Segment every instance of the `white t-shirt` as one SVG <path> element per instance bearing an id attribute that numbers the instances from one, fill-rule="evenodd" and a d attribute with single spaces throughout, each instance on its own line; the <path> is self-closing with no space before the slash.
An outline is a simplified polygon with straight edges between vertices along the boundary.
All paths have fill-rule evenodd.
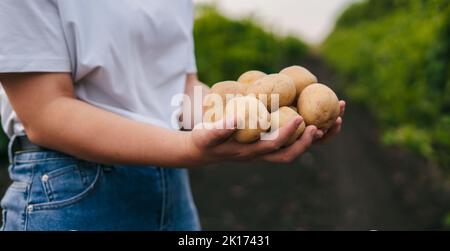
<path id="1" fill-rule="evenodd" d="M 171 124 L 171 116 L 176 107 L 172 107 L 170 101 L 175 94 L 183 93 L 187 73 L 196 73 L 193 37 L 193 0 L 9 0 L 0 0 L 0 72 L 69 72 L 72 76 L 76 95 L 81 100 L 108 111 L 142 122 L 169 128 Z M 10 105 L 2 88 L 0 92 L 0 105 L 2 125 L 8 136 L 24 134 L 24 129 Z"/>

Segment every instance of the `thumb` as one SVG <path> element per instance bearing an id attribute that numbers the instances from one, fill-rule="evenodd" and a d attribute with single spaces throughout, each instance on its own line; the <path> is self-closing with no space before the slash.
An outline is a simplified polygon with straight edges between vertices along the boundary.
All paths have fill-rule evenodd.
<path id="1" fill-rule="evenodd" d="M 207 123 L 203 124 L 202 132 L 204 137 L 204 142 L 203 142 L 205 146 L 212 146 L 217 145 L 223 142 L 229 138 L 236 130 L 236 120 L 233 118 L 229 119 L 223 119 L 213 123 Z"/>

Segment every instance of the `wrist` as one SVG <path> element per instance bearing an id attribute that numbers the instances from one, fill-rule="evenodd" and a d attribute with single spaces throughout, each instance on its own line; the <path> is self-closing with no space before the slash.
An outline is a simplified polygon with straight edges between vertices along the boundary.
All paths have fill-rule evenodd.
<path id="1" fill-rule="evenodd" d="M 180 142 L 183 142 L 183 160 L 186 164 L 188 166 L 199 166 L 205 164 L 206 161 L 203 152 L 194 142 L 192 136 L 192 132 L 185 132 L 183 133 L 182 134 L 183 140 Z"/>

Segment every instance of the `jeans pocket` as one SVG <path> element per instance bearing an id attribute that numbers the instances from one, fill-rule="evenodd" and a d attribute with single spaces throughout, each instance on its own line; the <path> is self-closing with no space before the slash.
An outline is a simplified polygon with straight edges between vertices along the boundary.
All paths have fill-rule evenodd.
<path id="1" fill-rule="evenodd" d="M 34 211 L 56 209 L 72 205 L 78 202 L 90 194 L 91 191 L 95 188 L 102 170 L 100 165 L 94 163 L 84 162 L 80 162 L 78 163 L 69 165 L 51 171 L 47 173 L 43 173 L 39 178 L 42 185 L 43 193 L 47 197 L 46 202 L 31 204 L 28 209 Z"/>

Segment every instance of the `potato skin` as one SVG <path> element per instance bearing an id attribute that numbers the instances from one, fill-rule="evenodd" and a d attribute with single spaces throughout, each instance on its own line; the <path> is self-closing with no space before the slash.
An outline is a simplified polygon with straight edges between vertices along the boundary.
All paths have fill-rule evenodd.
<path id="1" fill-rule="evenodd" d="M 263 72 L 255 70 L 251 70 L 253 71 L 248 71 L 242 74 L 237 81 L 243 84 L 250 85 L 254 83 L 263 77 L 267 76 L 267 74 Z"/>
<path id="2" fill-rule="evenodd" d="M 243 97 L 238 97 L 231 100 L 227 103 L 225 114 L 227 119 L 233 116 L 235 116 L 238 122 L 238 128 L 233 137 L 237 142 L 245 144 L 253 143 L 259 139 L 262 132 L 266 132 L 269 128 L 270 124 L 270 115 L 263 103 L 254 97 L 250 96 Z M 256 128 L 250 128 L 251 124 L 256 125 Z M 243 109 L 243 112 L 239 112 L 239 109 Z"/>
<path id="3" fill-rule="evenodd" d="M 284 126 L 296 117 L 300 115 L 290 107 L 281 107 L 280 109 L 275 112 L 274 111 L 271 115 L 271 122 L 272 130 L 274 131 Z M 288 146 L 293 144 L 303 133 L 306 127 L 305 122 L 302 122 L 285 146 Z"/>
<path id="4" fill-rule="evenodd" d="M 315 125 L 319 129 L 324 130 L 328 130 L 334 124 L 340 113 L 340 109 L 339 100 L 335 93 L 330 88 L 323 84 L 317 84 L 310 85 L 304 89 L 299 98 L 297 107 L 300 114 L 303 118 L 307 125 Z"/>
<path id="5" fill-rule="evenodd" d="M 224 82 L 219 82 L 215 84 L 211 87 L 211 94 L 215 94 L 219 95 L 222 100 L 222 109 L 225 110 L 227 99 L 227 95 L 233 95 L 229 98 L 231 99 L 239 95 L 244 97 L 246 94 L 246 87 L 244 84 L 234 81 L 222 81 Z M 214 105 L 217 105 L 214 100 L 212 95 L 208 94 L 205 98 L 203 103 L 204 115 L 208 113 L 215 108 Z M 221 119 L 222 116 L 215 116 L 210 117 L 204 117 L 204 122 L 215 122 Z M 219 115 L 221 114 L 216 114 Z"/>
<path id="6" fill-rule="evenodd" d="M 296 87 L 297 95 L 297 97 L 299 97 L 302 91 L 308 86 L 314 83 L 318 83 L 318 81 L 317 77 L 310 72 L 310 71 L 303 67 L 299 66 L 293 66 L 283 69 L 280 73 L 288 76 L 292 78 Z"/>
<path id="7" fill-rule="evenodd" d="M 211 92 L 220 95 L 225 104 L 227 100 L 226 101 L 226 96 L 227 94 L 234 95 L 240 95 L 245 96 L 247 87 L 241 83 L 234 81 L 224 81 L 214 84 L 211 88 Z"/>
<path id="8" fill-rule="evenodd" d="M 219 111 L 212 110 L 215 108 L 213 107 L 209 107 L 211 108 L 206 108 L 203 114 L 203 122 L 208 123 L 213 123 L 218 121 L 222 118 L 225 113 L 225 112 L 220 113 Z M 211 117 L 210 114 L 213 114 Z M 225 109 L 224 107 L 223 109 Z"/>
<path id="9" fill-rule="evenodd" d="M 271 94 L 279 94 L 279 107 L 291 105 L 295 99 L 296 95 L 296 89 L 292 79 L 286 75 L 278 74 L 272 74 L 264 77 L 260 79 L 251 85 L 247 89 L 247 95 L 254 95 L 260 99 L 260 95 L 267 97 L 266 103 L 261 99 L 266 105 L 269 110 L 271 110 Z"/>

